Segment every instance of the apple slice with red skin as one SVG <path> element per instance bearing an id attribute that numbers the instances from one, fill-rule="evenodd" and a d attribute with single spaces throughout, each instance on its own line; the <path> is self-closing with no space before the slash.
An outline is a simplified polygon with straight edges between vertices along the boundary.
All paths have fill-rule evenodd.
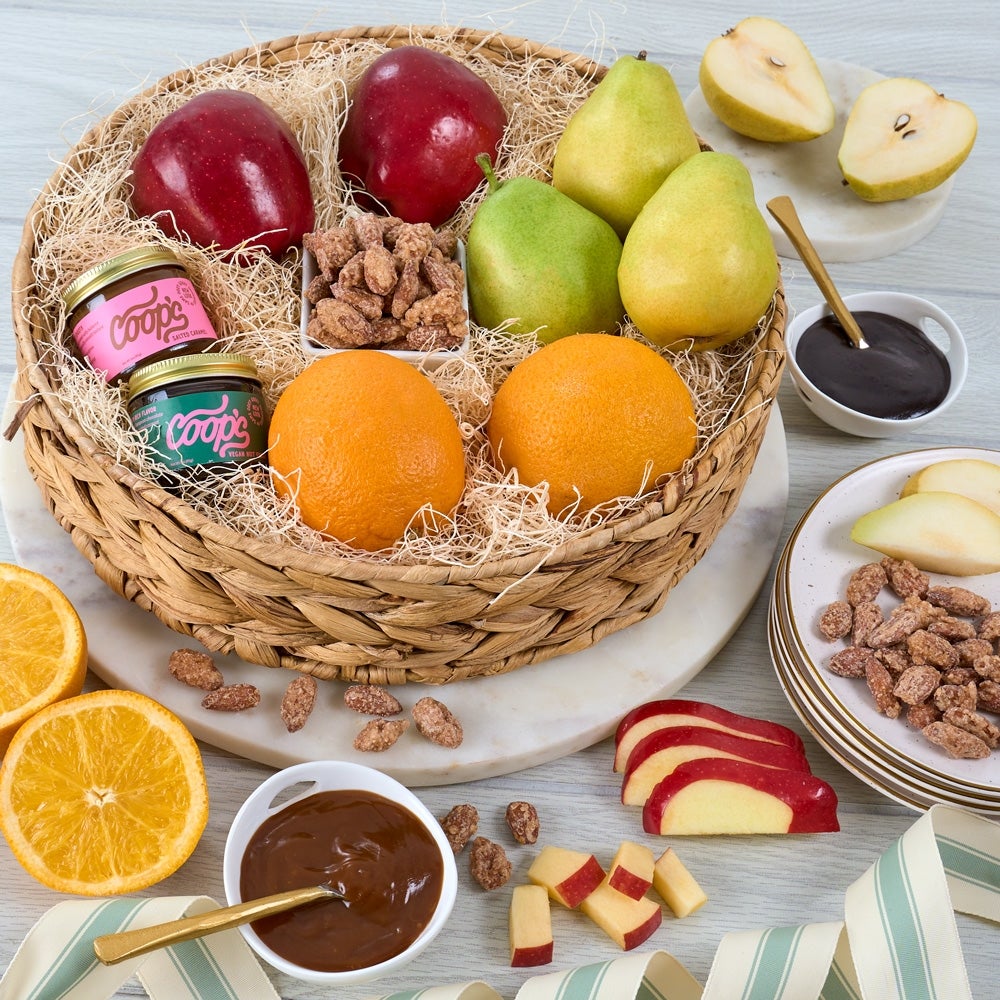
<path id="1" fill-rule="evenodd" d="M 830 785 L 811 773 L 769 767 L 748 761 L 722 758 L 703 758 L 680 764 L 654 788 L 643 809 L 643 828 L 648 833 L 667 835 L 691 835 L 834 832 L 839 830 L 836 793 Z"/>
<path id="2" fill-rule="evenodd" d="M 707 727 L 679 726 L 657 730 L 642 739 L 633 749 L 627 762 L 622 784 L 621 798 L 624 805 L 642 806 L 656 784 L 682 762 L 705 757 L 717 757 L 748 760 L 774 768 L 808 772 L 810 767 L 805 754 L 778 744 L 737 736 Z"/>
<path id="3" fill-rule="evenodd" d="M 576 907 L 604 880 L 605 872 L 593 854 L 546 844 L 531 864 L 527 874 L 530 881 L 544 887 L 553 900 L 571 909 Z"/>
<path id="4" fill-rule="evenodd" d="M 523 884 L 515 887 L 512 894 L 509 911 L 509 933 L 511 956 L 511 967 L 532 967 L 550 963 L 553 958 L 554 945 L 552 932 L 550 904 L 547 891 L 543 886 L 535 884 Z"/>
<path id="5" fill-rule="evenodd" d="M 611 887 L 634 899 L 641 898 L 652 885 L 654 872 L 654 858 L 652 850 L 646 846 L 630 841 L 622 841 L 609 868 L 608 881 Z"/>
<path id="6" fill-rule="evenodd" d="M 663 912 L 659 904 L 646 895 L 636 899 L 619 892 L 606 879 L 580 903 L 580 910 L 624 950 L 629 951 L 643 943 L 655 932 L 662 922 Z"/>
<path id="7" fill-rule="evenodd" d="M 623 772 L 631 750 L 645 736 L 658 729 L 682 725 L 696 725 L 715 729 L 748 738 L 781 744 L 802 752 L 804 748 L 801 738 L 793 730 L 774 722 L 742 715 L 709 703 L 682 699 L 661 699 L 644 703 L 633 709 L 622 718 L 616 730 L 614 771 Z"/>

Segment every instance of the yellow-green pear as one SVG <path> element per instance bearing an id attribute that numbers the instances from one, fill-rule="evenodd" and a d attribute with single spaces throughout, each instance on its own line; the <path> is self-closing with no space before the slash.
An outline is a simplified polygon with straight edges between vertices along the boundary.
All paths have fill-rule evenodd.
<path id="1" fill-rule="evenodd" d="M 676 167 L 642 209 L 625 240 L 618 276 L 622 302 L 635 325 L 647 339 L 661 346 L 709 337 L 712 348 L 721 346 L 752 330 L 766 311 L 777 286 L 778 266 L 775 248 L 766 223 L 755 202 L 752 180 L 742 161 L 729 154 L 705 150 Z"/>
<path id="2" fill-rule="evenodd" d="M 699 141 L 687 116 L 681 96 L 667 68 L 647 60 L 645 51 L 637 56 L 621 56 L 568 121 L 558 142 L 552 168 L 552 185 L 610 223 L 622 239 L 647 200 L 676 166 L 700 150 Z"/>

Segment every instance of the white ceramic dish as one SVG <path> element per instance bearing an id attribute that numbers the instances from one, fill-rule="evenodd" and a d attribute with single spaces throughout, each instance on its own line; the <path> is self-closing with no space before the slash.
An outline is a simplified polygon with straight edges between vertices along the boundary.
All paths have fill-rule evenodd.
<path id="1" fill-rule="evenodd" d="M 716 150 L 736 154 L 752 174 L 757 203 L 771 231 L 779 255 L 797 261 L 799 257 L 784 232 L 765 209 L 766 202 L 779 195 L 791 196 L 805 230 L 826 263 L 866 261 L 884 257 L 911 245 L 929 233 L 941 218 L 957 174 L 930 192 L 905 200 L 877 204 L 864 201 L 845 185 L 836 158 L 849 110 L 864 87 L 884 77 L 873 70 L 837 60 L 816 58 L 837 112 L 835 127 L 825 135 L 803 143 L 764 143 L 739 135 L 721 123 L 708 106 L 699 88 L 685 100 L 686 111 L 697 133 Z"/>
<path id="2" fill-rule="evenodd" d="M 887 438 L 905 434 L 935 419 L 950 407 L 961 391 L 967 375 L 968 359 L 966 344 L 960 330 L 952 318 L 936 305 L 920 297 L 898 292 L 870 292 L 844 296 L 844 302 L 852 313 L 863 311 L 878 312 L 899 318 L 915 326 L 944 353 L 950 370 L 950 387 L 945 397 L 935 409 L 919 416 L 896 420 L 876 417 L 849 408 L 818 389 L 803 372 L 796 359 L 796 351 L 803 334 L 814 323 L 832 312 L 825 303 L 819 303 L 795 315 L 786 328 L 787 365 L 798 395 L 815 415 L 838 430 L 860 437 Z"/>
<path id="3" fill-rule="evenodd" d="M 411 812 L 432 836 L 440 851 L 443 873 L 441 893 L 431 920 L 412 944 L 399 954 L 376 965 L 362 969 L 340 972 L 322 972 L 302 967 L 283 958 L 262 941 L 251 925 L 241 925 L 240 932 L 257 954 L 275 969 L 301 980 L 330 987 L 369 982 L 402 968 L 424 951 L 444 927 L 451 913 L 457 894 L 457 870 L 454 855 L 440 824 L 416 795 L 387 775 L 370 767 L 349 762 L 322 760 L 296 765 L 278 772 L 262 783 L 247 799 L 234 818 L 226 841 L 223 864 L 223 880 L 227 902 L 231 905 L 242 901 L 240 893 L 240 871 L 242 859 L 251 838 L 265 820 L 303 798 L 321 792 L 335 790 L 354 790 L 383 796 Z"/>

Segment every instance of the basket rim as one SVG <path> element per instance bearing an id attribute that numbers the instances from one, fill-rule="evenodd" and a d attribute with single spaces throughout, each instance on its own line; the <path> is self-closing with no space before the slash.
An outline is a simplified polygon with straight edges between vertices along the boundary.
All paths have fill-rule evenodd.
<path id="1" fill-rule="evenodd" d="M 360 26 L 287 36 L 259 43 L 176 70 L 126 99 L 106 117 L 90 125 L 50 176 L 28 211 L 12 270 L 12 308 L 17 358 L 16 385 L 25 380 L 33 391 L 22 395 L 22 400 L 41 399 L 65 438 L 116 482 L 181 525 L 224 547 L 239 547 L 248 556 L 268 565 L 281 565 L 315 576 L 317 572 L 347 580 L 437 584 L 462 583 L 502 577 L 517 579 L 544 567 L 581 559 L 675 511 L 690 491 L 726 469 L 721 459 L 749 415 L 774 401 L 784 354 L 781 326 L 785 316 L 784 288 L 780 273 L 770 309 L 765 343 L 758 348 L 758 354 L 777 356 L 771 381 L 744 395 L 741 406 L 708 446 L 706 452 L 689 470 L 673 475 L 632 513 L 592 526 L 557 545 L 514 556 L 503 556 L 471 564 L 387 563 L 252 537 L 214 520 L 159 485 L 117 462 L 86 434 L 49 383 L 24 306 L 36 280 L 31 264 L 37 242 L 36 221 L 64 175 L 84 163 L 99 129 L 114 125 L 133 104 L 188 83 L 197 71 L 255 61 L 266 67 L 303 59 L 327 44 L 371 39 L 395 48 L 418 39 L 447 39 L 468 47 L 470 51 L 502 51 L 506 57 L 539 58 L 570 66 L 583 77 L 601 78 L 609 68 L 581 54 L 492 29 L 423 25 L 371 27 Z M 32 419 L 27 406 L 24 419 Z"/>

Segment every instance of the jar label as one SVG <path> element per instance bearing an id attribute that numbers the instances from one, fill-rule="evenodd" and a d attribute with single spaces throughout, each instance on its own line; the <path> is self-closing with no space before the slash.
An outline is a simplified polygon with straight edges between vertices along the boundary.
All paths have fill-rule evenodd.
<path id="1" fill-rule="evenodd" d="M 259 393 L 235 391 L 217 391 L 174 395 L 170 398 L 161 398 L 136 408 L 132 414 L 133 426 L 147 434 L 147 448 L 150 456 L 174 470 L 199 466 L 241 463 L 259 458 L 267 447 L 267 422 L 262 398 Z"/>
<path id="2" fill-rule="evenodd" d="M 176 344 L 197 340 L 217 340 L 217 335 L 191 281 L 186 278 L 167 278 L 146 283 L 111 297 L 77 322 L 73 330 L 73 336 L 82 354 L 96 370 L 105 372 L 107 380 L 111 381 L 150 357 Z"/>

